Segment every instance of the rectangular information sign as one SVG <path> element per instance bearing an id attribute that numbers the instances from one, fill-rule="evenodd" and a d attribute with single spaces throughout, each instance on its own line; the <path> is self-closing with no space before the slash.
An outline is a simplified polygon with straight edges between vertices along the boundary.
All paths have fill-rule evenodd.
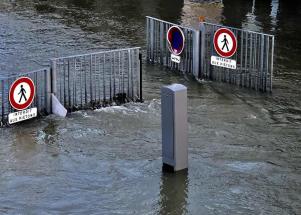
<path id="1" fill-rule="evenodd" d="M 37 117 L 37 109 L 36 107 L 34 108 L 28 109 L 12 113 L 11 112 L 8 116 L 8 120 L 9 124 L 12 124 L 27 120 L 33 118 Z"/>
<path id="2" fill-rule="evenodd" d="M 236 64 L 236 60 L 229 59 L 215 56 L 211 56 L 211 65 L 221 67 L 230 69 L 234 69 L 234 71 L 237 67 Z"/>
<path id="3" fill-rule="evenodd" d="M 172 61 L 179 64 L 180 62 L 180 56 L 179 56 L 172 54 L 171 55 L 171 61 Z"/>

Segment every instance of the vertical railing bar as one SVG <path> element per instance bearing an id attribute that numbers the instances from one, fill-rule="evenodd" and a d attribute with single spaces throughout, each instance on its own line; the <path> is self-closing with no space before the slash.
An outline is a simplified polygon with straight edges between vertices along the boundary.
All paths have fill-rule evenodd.
<path id="1" fill-rule="evenodd" d="M 128 81 L 128 87 L 127 92 L 129 98 L 130 96 L 130 79 L 131 65 L 131 54 L 129 49 L 128 51 L 128 79 L 127 77 Z"/>
<path id="2" fill-rule="evenodd" d="M 269 42 L 269 37 L 267 36 L 265 36 L 266 40 L 266 62 L 265 77 L 265 81 L 264 79 L 265 87 L 265 91 L 267 91 L 268 83 L 267 84 L 268 79 L 267 75 L 268 77 L 269 65 L 269 48 L 270 50 L 269 44 L 270 40 Z"/>
<path id="3" fill-rule="evenodd" d="M 122 92 L 121 91 L 121 52 L 118 52 L 118 93 Z"/>
<path id="4" fill-rule="evenodd" d="M 149 21 L 150 23 L 150 18 L 147 17 L 146 22 L 146 33 L 147 49 L 147 60 L 149 63 L 150 55 L 150 43 L 149 39 L 150 41 L 149 37 L 150 39 L 149 34 L 150 30 L 150 26 Z M 114 52 L 114 57 L 115 57 L 115 53 Z M 115 92 L 114 90 L 114 94 L 115 96 Z M 114 59 L 115 62 L 115 58 Z"/>
<path id="5" fill-rule="evenodd" d="M 71 100 L 71 91 L 70 82 L 71 84 L 70 78 L 71 80 L 70 73 L 70 59 L 67 60 L 67 65 L 68 79 L 68 108 L 71 108 L 72 105 Z"/>
<path id="6" fill-rule="evenodd" d="M 112 60 L 113 62 L 113 56 L 112 58 L 113 54 L 111 52 L 110 57 L 110 101 L 112 101 L 112 79 L 113 65 Z"/>
<path id="7" fill-rule="evenodd" d="M 2 90 L 1 94 L 2 98 L 1 97 L 2 101 L 2 124 L 4 123 L 5 113 L 5 88 L 4 90 L 5 84 L 5 80 L 1 80 L 1 92 Z"/>
<path id="8" fill-rule="evenodd" d="M 106 54 L 103 54 L 103 62 L 102 69 L 103 67 L 103 71 L 102 75 L 103 73 L 102 77 L 103 81 L 102 79 L 103 83 L 103 100 L 105 103 L 106 99 L 106 87 L 105 83 L 106 85 L 105 80 L 105 73 L 106 67 L 105 69 L 106 59 Z"/>
<path id="9" fill-rule="evenodd" d="M 78 58 L 74 58 L 74 68 L 73 83 L 73 107 L 77 106 L 77 83 L 78 71 L 76 67 L 77 60 L 76 59 Z"/>
<path id="10" fill-rule="evenodd" d="M 64 91 L 64 105 L 66 108 L 67 102 L 67 94 L 66 89 L 67 91 L 66 86 L 66 63 L 64 59 L 63 62 L 64 76 L 63 75 L 64 86 L 63 84 L 64 88 L 63 87 Z"/>
<path id="11" fill-rule="evenodd" d="M 48 96 L 49 89 L 49 85 L 47 81 L 48 81 L 48 70 L 44 70 L 44 86 L 45 84 L 44 91 L 44 105 L 46 112 L 46 113 L 50 114 L 49 111 Z"/>
<path id="12" fill-rule="evenodd" d="M 116 95 L 116 82 L 115 67 L 115 56 L 116 58 L 115 53 L 114 51 L 113 56 L 113 83 L 114 81 L 113 86 L 114 84 L 113 89 L 113 97 L 117 96 Z"/>
<path id="13" fill-rule="evenodd" d="M 34 74 L 34 81 L 36 89 L 35 106 L 36 105 L 38 111 L 39 109 L 39 96 L 40 98 L 39 92 L 40 84 L 38 82 L 38 74 L 36 71 Z"/>
<path id="14" fill-rule="evenodd" d="M 143 74 L 142 71 L 143 73 L 142 68 L 142 54 L 139 50 L 139 75 L 140 81 L 138 82 L 140 82 L 139 86 L 140 90 L 140 102 L 143 102 L 143 91 L 142 87 L 143 89 L 142 74 Z"/>
<path id="15" fill-rule="evenodd" d="M 240 56 L 241 54 L 240 61 L 240 86 L 243 87 L 242 78 L 243 80 L 243 49 L 244 51 L 243 47 L 243 43 L 244 33 L 245 32 L 241 31 L 241 51 Z"/>
<path id="16" fill-rule="evenodd" d="M 262 33 L 261 37 L 261 41 L 260 39 L 261 43 L 260 42 L 261 46 L 261 49 L 260 54 L 261 58 L 260 62 L 261 66 L 260 64 L 261 81 L 261 90 L 264 91 L 263 84 L 263 77 L 264 79 L 263 75 L 263 71 L 264 67 L 263 69 L 264 64 L 263 66 L 264 62 L 264 41 L 265 43 L 264 39 L 264 35 Z"/>
<path id="17" fill-rule="evenodd" d="M 258 91 L 258 78 L 259 74 L 258 71 L 259 71 L 258 67 L 257 63 L 258 65 L 258 54 L 257 47 L 258 49 L 258 44 L 257 39 L 258 41 L 258 35 L 256 34 L 255 36 L 254 49 L 255 54 L 254 59 L 254 70 L 256 70 L 256 75 L 255 79 L 256 91 Z"/>
<path id="18" fill-rule="evenodd" d="M 93 90 L 92 75 L 92 61 L 93 55 L 90 55 L 90 64 L 89 62 L 90 66 L 89 70 L 90 74 L 90 104 L 92 107 L 93 101 Z"/>
<path id="19" fill-rule="evenodd" d="M 273 77 L 274 63 L 274 36 L 272 36 L 272 46 L 271 55 L 271 59 L 270 74 L 270 92 L 272 92 L 273 85 L 272 81 Z"/>
<path id="20" fill-rule="evenodd" d="M 98 83 L 99 91 L 98 89 L 99 93 L 99 102 L 101 103 L 102 100 L 101 95 L 102 90 L 101 89 L 101 84 L 102 68 L 101 64 L 102 62 L 102 58 L 100 58 L 104 55 L 99 55 L 98 66 L 99 72 L 98 79 Z"/>

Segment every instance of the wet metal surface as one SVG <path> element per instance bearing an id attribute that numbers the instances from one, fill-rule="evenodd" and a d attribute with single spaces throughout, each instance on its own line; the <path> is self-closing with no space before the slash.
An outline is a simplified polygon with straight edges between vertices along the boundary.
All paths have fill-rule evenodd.
<path id="1" fill-rule="evenodd" d="M 145 103 L 132 103 L 119 107 L 110 107 L 98 110 L 76 112 L 63 119 L 52 116 L 20 124 L 7 129 L 0 129 L 0 214 L 54 214 L 58 213 L 99 214 L 301 214 L 301 119 L 300 62 L 301 50 L 299 38 L 300 32 L 300 4 L 293 5 L 284 1 L 254 1 L 224 0 L 224 6 L 217 5 L 220 16 L 215 14 L 209 19 L 236 27 L 245 27 L 276 35 L 276 64 L 273 94 L 263 94 L 211 82 L 197 83 L 188 77 L 163 70 L 159 67 L 144 65 L 144 87 Z M 39 68 L 41 62 L 49 57 L 117 47 L 138 46 L 145 47 L 144 16 L 149 15 L 179 23 L 187 23 L 192 16 L 188 11 L 191 6 L 181 1 L 91 1 L 45 1 L 42 6 L 34 1 L 18 1 L 4 1 L 0 3 L 0 61 L 1 74 L 19 72 Z M 175 175 L 161 174 L 160 86 L 176 82 L 188 86 L 189 140 L 189 172 Z M 206 4 L 197 6 L 207 8 Z"/>

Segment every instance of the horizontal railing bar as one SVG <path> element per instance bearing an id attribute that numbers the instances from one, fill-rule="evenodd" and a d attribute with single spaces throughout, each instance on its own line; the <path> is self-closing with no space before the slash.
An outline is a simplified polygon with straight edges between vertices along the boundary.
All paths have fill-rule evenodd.
<path id="1" fill-rule="evenodd" d="M 160 19 L 149 16 L 146 16 L 146 18 L 152 19 L 160 22 L 172 25 L 180 26 L 178 27 L 189 29 L 187 30 L 195 31 L 195 29 L 188 27 L 173 23 L 167 21 L 161 20 Z"/>
<path id="2" fill-rule="evenodd" d="M 81 57 L 93 55 L 104 54 L 118 52 L 126 51 L 130 50 L 134 50 L 141 49 L 141 47 L 135 47 L 131 48 L 126 48 L 120 49 L 110 50 L 98 52 L 89 53 L 85 54 L 74 55 L 63 57 L 53 58 L 49 59 L 53 61 L 57 60 L 60 60 L 72 58 Z"/>
<path id="3" fill-rule="evenodd" d="M 43 72 L 48 72 L 49 70 L 49 68 L 43 68 L 41 69 L 35 70 L 28 72 L 20 73 L 7 76 L 4 77 L 0 77 L 0 80 L 5 80 L 18 77 L 23 76 L 24 76 L 36 73 Z"/>
<path id="4" fill-rule="evenodd" d="M 229 28 L 240 31 L 245 31 L 243 32 L 258 34 L 271 37 L 274 37 L 274 35 L 263 33 L 252 31 L 244 29 L 235 28 L 235 27 L 224 26 L 220 24 L 216 24 L 207 22 L 203 22 L 204 24 L 211 25 L 224 28 Z"/>

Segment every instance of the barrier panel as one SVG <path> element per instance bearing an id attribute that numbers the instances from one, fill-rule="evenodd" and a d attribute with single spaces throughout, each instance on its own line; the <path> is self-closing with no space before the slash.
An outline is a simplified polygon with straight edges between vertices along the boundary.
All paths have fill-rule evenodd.
<path id="1" fill-rule="evenodd" d="M 114 101 L 128 99 L 126 100 L 136 101 L 142 98 L 140 76 L 141 63 L 140 48 L 131 48 L 127 49 L 123 49 L 80 55 L 51 59 L 52 83 L 52 90 L 62 104 L 68 109 L 78 109 L 96 106 Z"/>
<path id="2" fill-rule="evenodd" d="M 130 101 L 142 101 L 142 56 L 140 52 L 140 48 L 130 48 L 79 55 L 51 59 L 50 69 L 48 68 L 12 76 L 0 78 L 0 126 L 8 124 L 8 115 L 17 111 L 11 105 L 9 99 L 9 91 L 14 81 L 21 77 L 27 77 L 31 78 L 35 86 L 35 93 L 33 103 L 27 108 L 36 107 L 39 115 L 52 113 L 52 93 L 56 96 L 61 104 L 70 111 L 87 108 L 95 108 L 115 102 L 118 104 Z"/>
<path id="3" fill-rule="evenodd" d="M 185 73 L 190 73 L 194 75 L 196 79 L 206 79 L 234 84 L 239 86 L 253 89 L 257 91 L 268 92 L 272 91 L 273 68 L 274 54 L 274 36 L 266 34 L 214 24 L 204 22 L 200 22 L 200 28 L 196 29 L 185 27 L 148 16 L 146 18 L 147 25 L 146 29 L 147 47 L 147 59 L 149 63 L 157 63 L 174 70 L 179 70 Z M 183 30 L 185 37 L 185 47 L 179 64 L 171 61 L 171 54 L 168 48 L 167 39 L 167 31 L 172 26 L 178 26 Z M 224 57 L 216 50 L 215 43 L 222 42 L 228 43 L 226 47 L 234 45 L 229 43 L 230 37 L 223 39 L 225 35 L 223 33 L 221 38 L 214 42 L 216 32 L 222 29 L 227 29 L 233 33 L 237 46 L 231 55 Z M 219 62 L 217 63 L 214 61 L 216 58 Z M 223 65 L 225 61 L 228 66 Z"/>
<path id="4" fill-rule="evenodd" d="M 200 24 L 201 32 L 201 39 L 200 62 L 201 60 L 200 69 L 200 78 L 205 78 L 237 85 L 243 87 L 255 89 L 256 91 L 271 92 L 272 90 L 273 65 L 274 51 L 274 36 L 266 34 L 249 31 L 230 27 L 225 27 L 220 25 L 212 24 L 204 22 Z M 237 69 L 230 69 L 211 65 L 211 56 L 218 56 L 214 47 L 213 41 L 215 32 L 222 28 L 226 28 L 231 30 L 234 34 L 237 40 L 237 52 L 230 58 L 235 60 L 237 64 Z"/>

